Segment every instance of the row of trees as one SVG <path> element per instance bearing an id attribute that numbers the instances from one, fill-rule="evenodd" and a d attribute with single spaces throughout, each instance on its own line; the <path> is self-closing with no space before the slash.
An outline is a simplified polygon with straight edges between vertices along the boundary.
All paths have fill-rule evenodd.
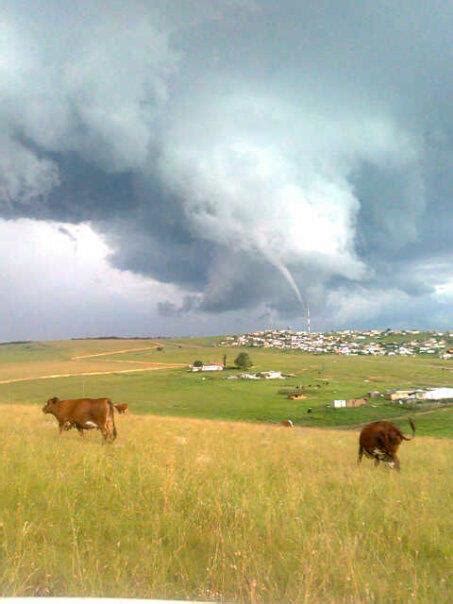
<path id="1" fill-rule="evenodd" d="M 236 358 L 234 362 L 235 366 L 240 369 L 246 369 L 250 368 L 253 364 L 249 355 L 245 352 L 241 352 Z M 192 363 L 194 367 L 201 367 L 205 364 L 200 360 L 196 360 Z M 225 354 L 223 358 L 223 364 L 225 368 L 227 365 L 227 357 Z"/>

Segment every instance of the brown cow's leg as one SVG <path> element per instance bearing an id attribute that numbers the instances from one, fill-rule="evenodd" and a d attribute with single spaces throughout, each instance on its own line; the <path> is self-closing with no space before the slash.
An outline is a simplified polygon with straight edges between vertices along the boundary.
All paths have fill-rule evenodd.
<path id="1" fill-rule="evenodd" d="M 61 435 L 63 431 L 65 428 L 65 422 L 59 422 L 59 434 Z"/>
<path id="2" fill-rule="evenodd" d="M 79 427 L 81 426 L 76 426 L 80 436 L 83 438 L 84 438 L 84 432 L 83 428 Z"/>
<path id="3" fill-rule="evenodd" d="M 110 401 L 109 403 L 109 407 L 107 416 L 106 421 L 109 427 L 109 428 L 110 439 L 112 443 L 116 438 L 117 436 L 116 426 L 115 425 L 114 409 L 113 405 Z"/>
<path id="4" fill-rule="evenodd" d="M 103 442 L 107 442 L 107 441 L 109 437 L 109 432 L 107 424 L 107 422 L 106 421 L 103 425 L 99 426 L 99 428 L 101 431 L 103 438 Z"/>
<path id="5" fill-rule="evenodd" d="M 110 422 L 108 422 L 107 425 L 107 440 L 110 440 L 108 441 L 113 442 L 115 439 L 115 435 L 114 435 L 112 426 Z"/>
<path id="6" fill-rule="evenodd" d="M 114 413 L 113 404 L 108 400 L 108 406 L 106 409 L 105 417 L 104 418 L 102 427 L 100 427 L 104 438 L 104 441 L 108 441 L 113 442 L 117 436 L 115 424 L 114 419 Z"/>
<path id="7" fill-rule="evenodd" d="M 394 454 L 392 461 L 394 462 L 394 466 L 395 470 L 399 472 L 400 470 L 400 463 L 398 457 L 395 455 Z"/>

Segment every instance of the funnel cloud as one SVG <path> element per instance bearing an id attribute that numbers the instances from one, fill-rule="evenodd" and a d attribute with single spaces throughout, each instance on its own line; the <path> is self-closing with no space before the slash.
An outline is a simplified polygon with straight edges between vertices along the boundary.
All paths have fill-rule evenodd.
<path id="1" fill-rule="evenodd" d="M 276 325 L 304 328 L 309 306 L 314 329 L 403 326 L 451 328 L 452 322 L 453 283 L 451 234 L 453 227 L 451 162 L 452 150 L 452 9 L 445 3 L 308 2 L 243 0 L 154 2 L 128 1 L 69 3 L 47 0 L 33 3 L 6 0 L 2 3 L 0 82 L 0 229 L 9 245 L 0 261 L 19 297 L 27 299 L 25 271 L 41 270 L 33 298 L 45 297 L 60 279 L 68 291 L 61 248 L 86 259 L 75 263 L 71 295 L 59 292 L 61 321 L 55 329 L 44 305 L 38 317 L 25 306 L 19 320 L 7 301 L 12 325 L 0 338 L 26 333 L 64 338 L 74 309 L 71 301 L 79 284 L 85 303 L 79 308 L 78 330 L 92 336 L 101 299 L 94 284 L 87 290 L 85 277 L 93 268 L 82 252 L 97 236 L 104 251 L 97 270 L 120 283 L 133 283 L 129 295 L 115 295 L 118 320 L 102 327 L 124 333 L 210 333 L 267 327 L 264 317 L 272 316 Z M 55 234 L 55 250 L 46 246 L 47 269 L 42 263 L 33 268 L 33 254 L 21 244 L 21 237 L 39 247 L 38 232 Z M 15 285 L 11 262 L 25 266 Z M 50 324 L 44 333 L 39 320 Z"/>

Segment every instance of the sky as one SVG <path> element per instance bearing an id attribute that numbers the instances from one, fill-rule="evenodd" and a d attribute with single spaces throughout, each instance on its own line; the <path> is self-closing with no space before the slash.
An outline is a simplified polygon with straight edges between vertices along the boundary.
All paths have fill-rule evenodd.
<path id="1" fill-rule="evenodd" d="M 0 0 L 0 340 L 45 339 L 103 335 L 203 335 L 287 327 L 305 330 L 308 307 L 313 330 L 380 328 L 453 328 L 453 212 L 451 159 L 453 155 L 452 48 L 453 4 L 442 1 L 254 0 L 95 0 L 72 2 L 53 0 Z"/>

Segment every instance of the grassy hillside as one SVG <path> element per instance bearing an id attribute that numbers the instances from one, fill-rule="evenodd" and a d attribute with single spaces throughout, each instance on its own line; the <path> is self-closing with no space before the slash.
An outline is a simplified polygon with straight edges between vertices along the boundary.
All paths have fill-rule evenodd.
<path id="1" fill-rule="evenodd" d="M 112 353 L 118 350 L 124 350 L 150 348 L 156 347 L 157 343 L 151 340 L 70 340 L 66 341 L 42 342 L 30 342 L 18 344 L 0 344 L 0 382 L 9 379 L 20 379 L 48 375 L 127 369 L 132 367 L 128 361 L 123 362 L 121 356 L 116 355 L 106 356 L 106 353 Z"/>
<path id="2" fill-rule="evenodd" d="M 0 416 L 2 439 L 0 474 L 0 594 L 4 596 L 41 595 L 64 596 L 116 596 L 220 600 L 240 602 L 449 602 L 451 561 L 453 442 L 419 437 L 401 447 L 402 474 L 373 466 L 369 460 L 356 468 L 357 438 L 356 433 L 294 429 L 246 424 L 136 416 L 117 417 L 119 440 L 113 445 L 101 446 L 99 433 L 90 433 L 84 441 L 73 431 L 59 437 L 54 422 L 34 407 L 5 407 Z"/>
<path id="3" fill-rule="evenodd" d="M 304 353 L 249 349 L 254 364 L 253 371 L 276 369 L 295 375 L 284 381 L 236 381 L 225 379 L 238 373 L 235 369 L 213 374 L 188 373 L 185 367 L 196 359 L 221 362 L 226 353 L 228 365 L 232 365 L 239 350 L 218 347 L 216 338 L 188 339 L 181 340 L 144 341 L 100 340 L 21 344 L 0 347 L 0 376 L 10 378 L 66 373 L 111 372 L 105 375 L 76 375 L 70 377 L 23 381 L 0 385 L 0 404 L 41 404 L 50 397 L 108 396 L 118 402 L 127 402 L 135 413 L 150 413 L 170 416 L 193 417 L 261 422 L 278 422 L 286 417 L 301 425 L 314 427 L 353 426 L 376 419 L 393 418 L 407 430 L 407 416 L 417 413 L 381 399 L 373 400 L 371 405 L 357 409 L 330 409 L 325 407 L 332 399 L 361 397 L 370 390 L 435 385 L 451 386 L 453 382 L 453 363 L 431 358 L 317 356 Z M 440 409 L 420 416 L 420 429 L 426 434 L 437 436 L 453 436 L 453 411 Z M 304 386 L 305 400 L 289 401 L 281 389 Z M 134 373 L 120 373 L 126 370 Z"/>

